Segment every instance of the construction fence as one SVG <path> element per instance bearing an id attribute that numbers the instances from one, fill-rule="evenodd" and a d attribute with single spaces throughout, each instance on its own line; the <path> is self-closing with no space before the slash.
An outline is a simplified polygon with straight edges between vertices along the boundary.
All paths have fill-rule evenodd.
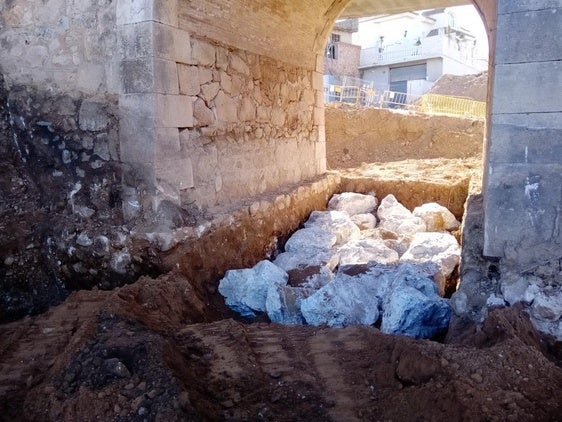
<path id="1" fill-rule="evenodd" d="M 339 102 L 364 106 L 368 106 L 380 108 L 401 109 L 435 115 L 439 115 L 458 116 L 480 120 L 485 120 L 486 112 L 486 103 L 467 98 L 432 94 L 417 95 L 386 90 L 377 90 L 369 86 L 356 86 L 329 85 L 324 88 L 326 102 Z"/>

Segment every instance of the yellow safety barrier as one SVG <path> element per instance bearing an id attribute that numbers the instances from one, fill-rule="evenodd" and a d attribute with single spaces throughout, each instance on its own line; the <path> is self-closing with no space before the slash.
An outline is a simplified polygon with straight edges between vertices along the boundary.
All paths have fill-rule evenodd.
<path id="1" fill-rule="evenodd" d="M 430 114 L 441 114 L 458 116 L 471 117 L 477 119 L 485 119 L 486 115 L 486 103 L 472 100 L 467 98 L 456 97 L 433 94 L 424 94 L 421 98 L 421 111 Z"/>

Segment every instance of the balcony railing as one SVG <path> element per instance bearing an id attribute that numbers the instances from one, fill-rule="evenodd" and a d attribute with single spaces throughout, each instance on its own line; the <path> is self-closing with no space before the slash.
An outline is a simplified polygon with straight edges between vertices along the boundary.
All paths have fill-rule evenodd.
<path id="1" fill-rule="evenodd" d="M 452 40 L 446 37 L 433 37 L 424 40 L 423 44 L 410 46 L 398 45 L 366 48 L 361 51 L 360 62 L 360 67 L 377 66 L 405 62 L 430 58 L 435 57 L 449 57 L 458 60 L 471 66 L 478 67 L 482 66 L 481 60 L 474 57 L 474 51 L 470 48 L 466 46 L 459 46 Z"/>

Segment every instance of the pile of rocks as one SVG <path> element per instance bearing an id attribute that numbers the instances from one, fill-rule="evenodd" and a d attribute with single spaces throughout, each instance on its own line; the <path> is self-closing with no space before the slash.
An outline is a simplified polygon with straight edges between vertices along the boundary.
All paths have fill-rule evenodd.
<path id="1" fill-rule="evenodd" d="M 226 299 L 226 304 L 245 317 L 254 317 L 256 312 L 266 312 L 271 321 L 286 324 L 306 324 L 339 327 L 355 324 L 381 324 L 381 331 L 423 338 L 433 337 L 447 327 L 451 313 L 447 299 L 442 298 L 449 278 L 460 261 L 460 246 L 450 231 L 458 229 L 460 224 L 446 208 L 434 203 L 426 204 L 410 212 L 390 194 L 379 203 L 375 196 L 351 193 L 332 196 L 328 206 L 328 211 L 313 211 L 302 229 L 297 231 L 286 241 L 285 250 L 272 261 L 260 261 L 253 269 L 229 270 L 219 284 L 219 291 Z"/>

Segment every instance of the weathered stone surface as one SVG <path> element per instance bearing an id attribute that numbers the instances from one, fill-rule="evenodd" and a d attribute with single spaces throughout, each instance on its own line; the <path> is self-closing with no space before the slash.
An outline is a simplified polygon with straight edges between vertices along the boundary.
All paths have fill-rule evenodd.
<path id="1" fill-rule="evenodd" d="M 380 204 L 377 210 L 377 214 L 381 222 L 386 220 L 407 219 L 412 218 L 412 213 L 397 200 L 394 195 L 390 194 L 381 200 Z"/>
<path id="2" fill-rule="evenodd" d="M 266 312 L 266 302 L 268 291 L 271 286 L 284 285 L 287 283 L 288 277 L 287 273 L 269 261 L 265 260 L 260 262 L 250 269 L 232 270 L 227 271 L 224 278 L 220 280 L 218 290 L 226 299 L 226 304 L 232 309 L 245 317 L 255 317 L 255 311 Z"/>
<path id="3" fill-rule="evenodd" d="M 295 276 L 302 275 L 299 279 L 304 280 L 310 276 L 319 273 L 324 268 L 330 271 L 334 270 L 339 263 L 339 254 L 333 250 L 322 251 L 312 246 L 302 248 L 299 248 L 292 252 L 285 252 L 278 255 L 273 262 L 288 273 Z"/>
<path id="4" fill-rule="evenodd" d="M 336 236 L 336 245 L 342 245 L 350 241 L 359 239 L 360 235 L 360 230 L 353 222 L 347 213 L 340 211 L 313 211 L 305 224 L 305 228 L 317 228 L 321 231 L 327 231 Z"/>
<path id="5" fill-rule="evenodd" d="M 237 105 L 235 101 L 232 97 L 228 96 L 222 91 L 219 91 L 214 100 L 216 114 L 219 121 L 228 123 L 231 122 L 236 122 L 238 118 L 237 115 Z"/>
<path id="6" fill-rule="evenodd" d="M 410 239 L 417 233 L 426 231 L 426 224 L 421 218 L 413 216 L 411 212 L 400 203 L 396 199 L 393 195 L 387 195 L 381 202 L 377 211 L 377 214 L 380 220 L 379 227 L 393 232 L 402 237 Z"/>
<path id="7" fill-rule="evenodd" d="M 100 131 L 106 129 L 110 123 L 110 119 L 106 112 L 104 104 L 94 101 L 84 100 L 81 105 L 79 112 L 79 123 L 80 129 L 90 131 Z"/>
<path id="8" fill-rule="evenodd" d="M 179 83 L 180 93 L 187 95 L 198 95 L 200 92 L 199 71 L 197 66 L 191 66 L 180 64 L 178 64 L 177 67 Z"/>
<path id="9" fill-rule="evenodd" d="M 375 196 L 371 195 L 366 195 L 350 192 L 345 192 L 345 193 L 333 195 L 328 204 L 328 210 L 341 211 L 347 212 L 351 216 L 359 214 L 367 214 L 373 212 L 377 205 L 377 200 Z"/>
<path id="10" fill-rule="evenodd" d="M 372 263 L 385 264 L 396 264 L 399 260 L 399 255 L 395 250 L 388 248 L 383 240 L 377 239 L 371 239 L 367 238 L 349 242 L 339 249 L 340 259 L 340 266 Z"/>
<path id="11" fill-rule="evenodd" d="M 510 305 L 514 305 L 515 303 L 522 302 L 529 304 L 534 300 L 534 293 L 533 295 L 534 288 L 529 289 L 532 285 L 538 288 L 538 285 L 542 284 L 539 278 L 532 276 L 524 276 L 514 273 L 507 273 L 502 275 L 501 280 L 501 292 L 506 302 Z"/>
<path id="12" fill-rule="evenodd" d="M 376 219 L 374 215 L 372 214 L 357 214 L 352 216 L 351 215 L 351 220 L 358 226 L 360 230 L 367 230 L 374 229 L 376 225 Z"/>
<path id="13" fill-rule="evenodd" d="M 314 290 L 310 288 L 296 287 L 277 285 L 273 285 L 269 287 L 266 300 L 266 309 L 268 316 L 272 322 L 288 325 L 303 324 L 304 320 L 301 311 L 301 302 L 306 298 L 312 294 Z"/>
<path id="14" fill-rule="evenodd" d="M 413 216 L 420 217 L 426 224 L 426 228 L 428 232 L 436 232 L 457 230 L 460 226 L 460 222 L 457 221 L 455 217 L 447 208 L 435 203 L 427 203 L 415 208 L 413 212 Z"/>
<path id="15" fill-rule="evenodd" d="M 198 39 L 192 39 L 192 47 L 191 45 L 192 53 L 192 58 L 195 64 L 203 66 L 213 66 L 215 63 L 215 46 L 206 41 Z"/>
<path id="16" fill-rule="evenodd" d="M 212 125 L 214 122 L 214 115 L 212 111 L 206 106 L 204 101 L 199 98 L 194 102 L 193 109 L 193 115 L 195 119 L 195 124 L 203 127 Z"/>
<path id="17" fill-rule="evenodd" d="M 562 293 L 559 289 L 555 291 L 547 292 L 543 291 L 535 296 L 531 309 L 532 316 L 542 321 L 558 321 L 562 316 Z"/>
<path id="18" fill-rule="evenodd" d="M 401 262 L 412 262 L 417 263 L 432 262 L 438 265 L 439 271 L 435 276 L 435 281 L 439 288 L 441 295 L 445 293 L 446 281 L 460 261 L 460 247 L 454 236 L 447 233 L 442 233 L 429 232 L 425 233 L 419 233 L 415 234 L 408 249 L 400 259 Z"/>
<path id="19" fill-rule="evenodd" d="M 417 338 L 431 338 L 446 329 L 449 323 L 452 311 L 446 300 L 438 297 L 436 293 L 428 296 L 416 288 L 405 286 L 397 289 L 390 294 L 390 297 L 384 305 L 384 311 L 382 319 L 381 330 L 386 333 L 399 334 L 405 335 Z M 432 283 L 430 279 L 426 279 L 428 283 Z"/>
<path id="20" fill-rule="evenodd" d="M 380 286 L 373 282 L 369 282 L 366 278 L 351 277 L 344 274 L 338 274 L 334 280 L 307 298 L 301 301 L 301 311 L 305 321 L 309 324 L 317 326 L 324 324 L 333 327 L 340 327 L 357 324 L 373 325 L 379 318 Z"/>
<path id="21" fill-rule="evenodd" d="M 304 251 L 312 249 L 323 251 L 328 251 L 337 243 L 337 234 L 324 230 L 318 226 L 312 227 L 309 226 L 295 232 L 287 241 L 285 245 L 285 251 L 288 252 L 299 253 L 300 251 Z"/>

